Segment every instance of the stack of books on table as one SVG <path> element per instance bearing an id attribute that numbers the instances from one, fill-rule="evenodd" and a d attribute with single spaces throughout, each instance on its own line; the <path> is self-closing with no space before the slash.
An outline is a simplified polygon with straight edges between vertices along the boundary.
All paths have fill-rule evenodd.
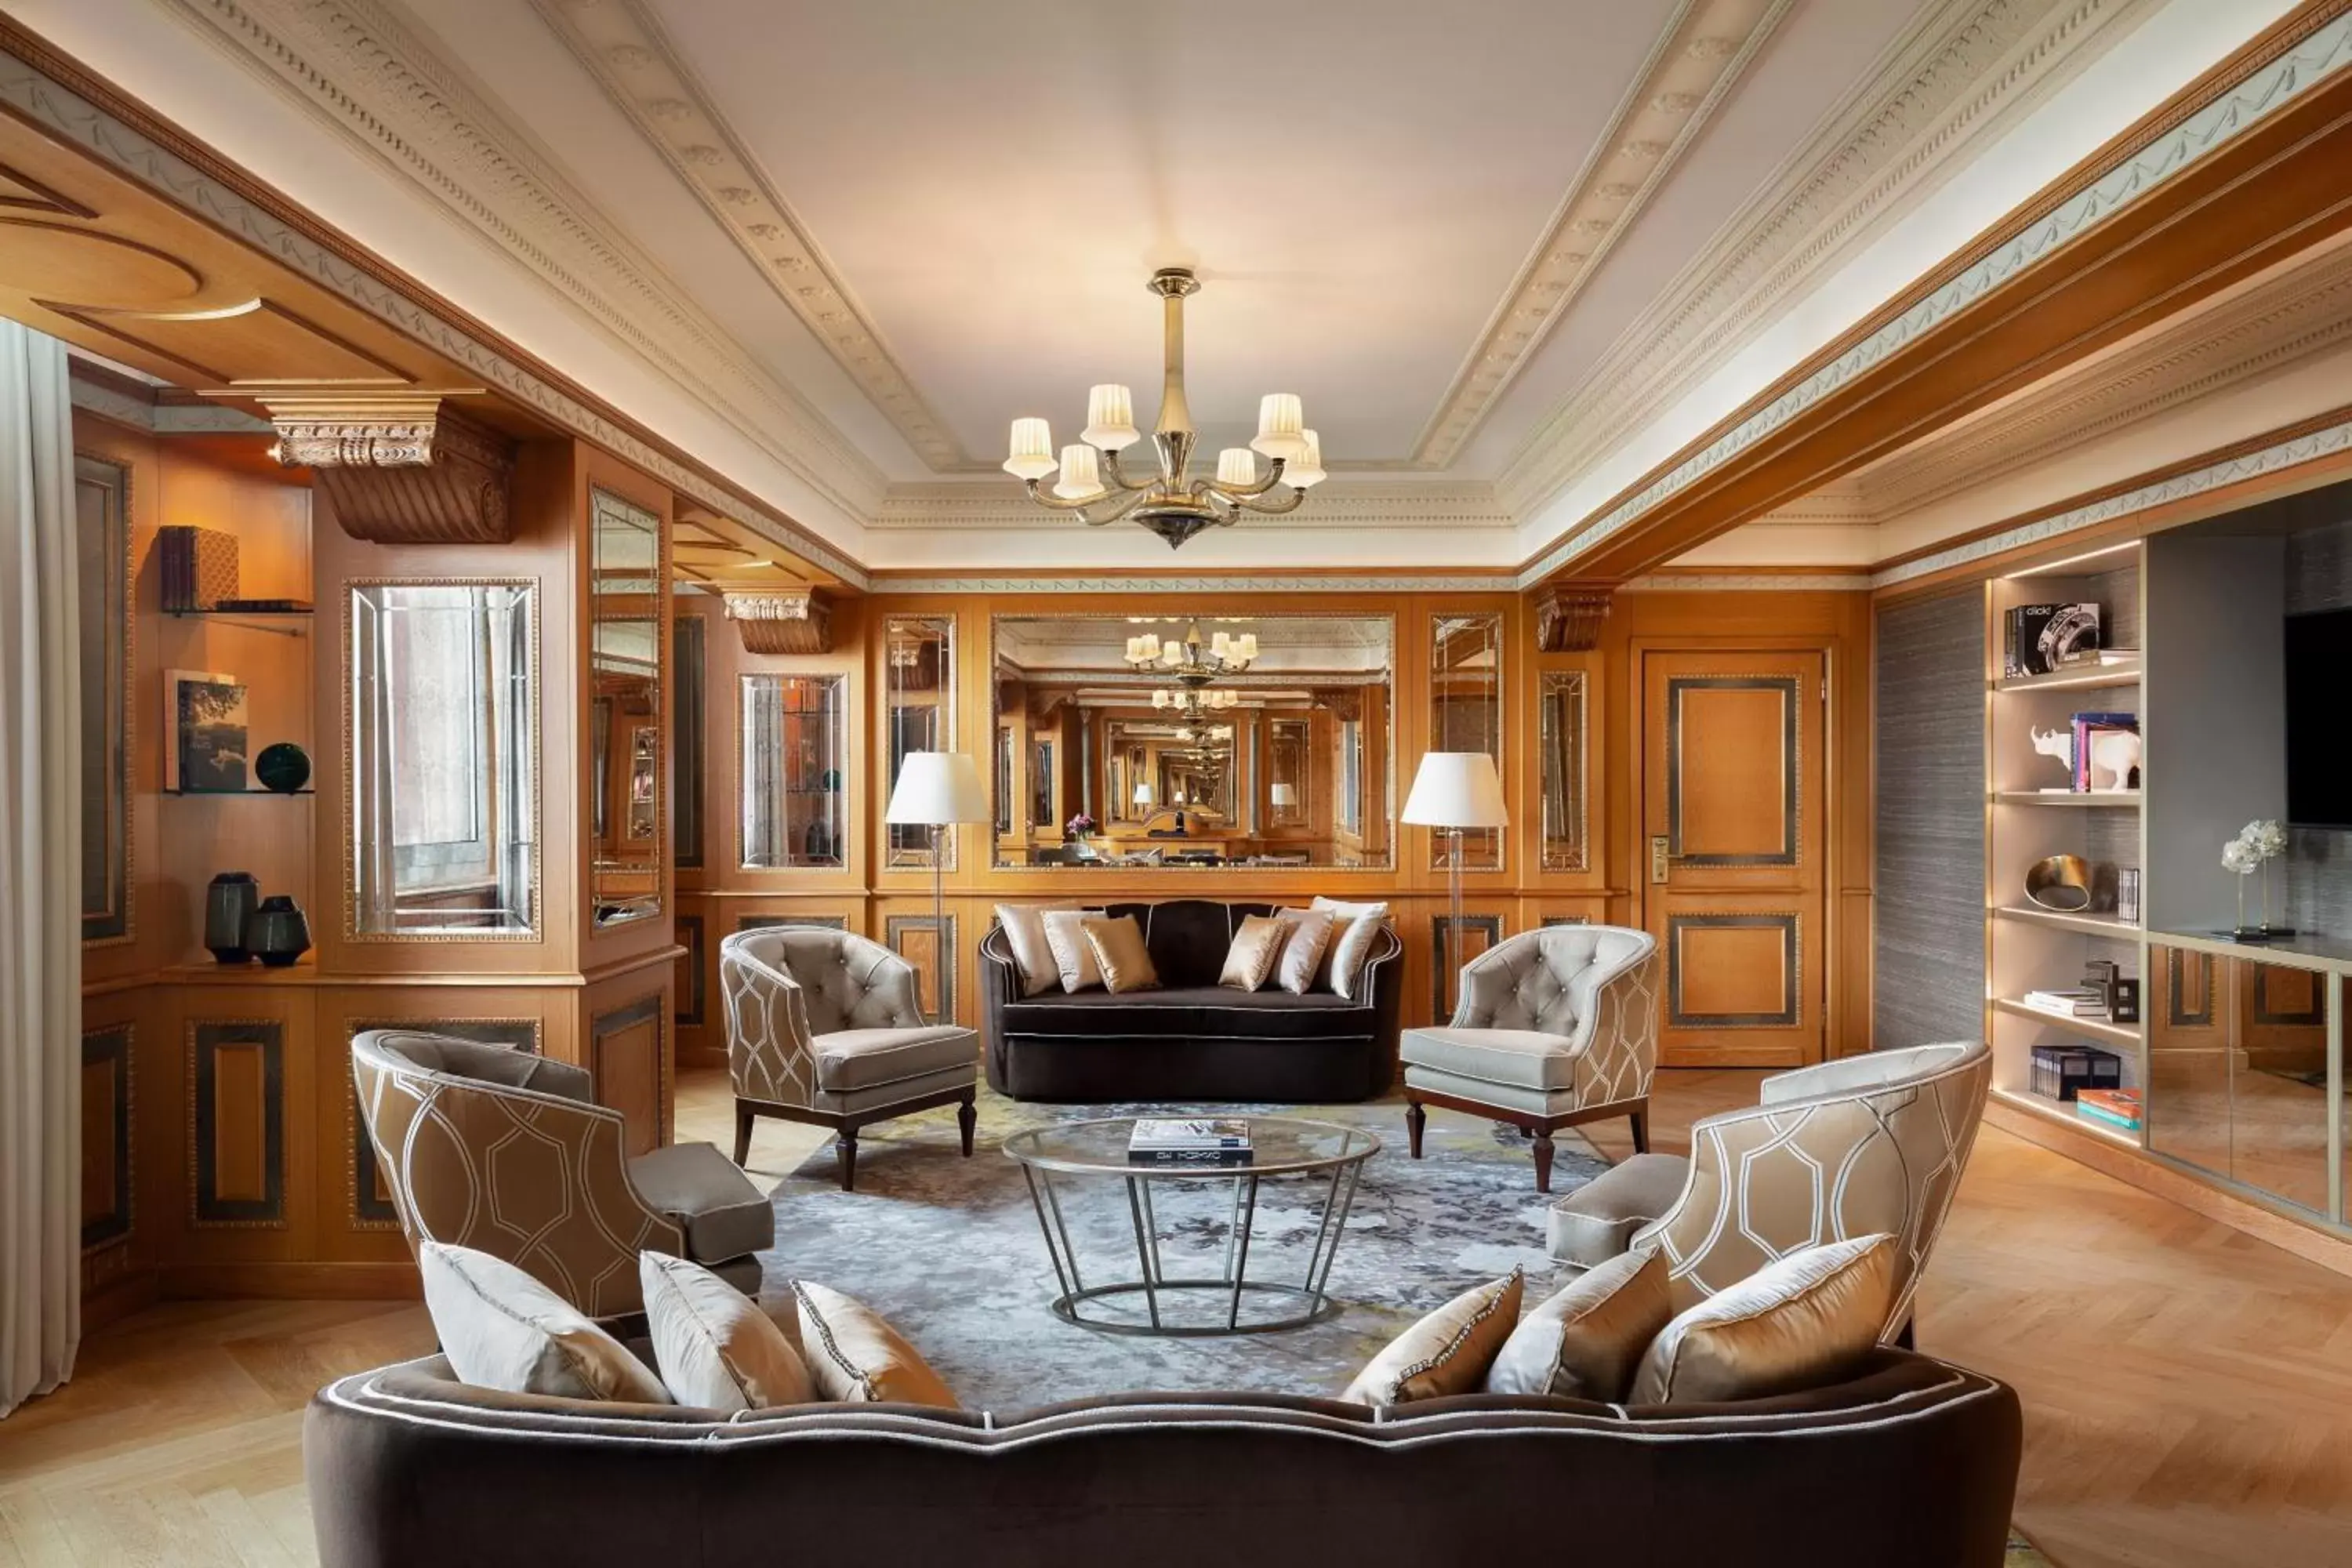
<path id="1" fill-rule="evenodd" d="M 1133 1123 L 1128 1157 L 1131 1164 L 1223 1167 L 1246 1165 L 1253 1162 L 1249 1122 L 1239 1119 L 1139 1119 Z"/>
<path id="2" fill-rule="evenodd" d="M 2143 1110 L 2140 1092 L 2136 1089 L 2078 1089 L 2074 1101 L 2078 1116 L 2086 1121 L 2122 1131 L 2138 1131 L 2143 1124 Z"/>
<path id="3" fill-rule="evenodd" d="M 2022 999 L 2026 1006 L 2062 1017 L 2077 1017 L 2108 1021 L 2111 1016 L 2105 993 L 2094 987 L 2038 989 L 2028 991 Z"/>

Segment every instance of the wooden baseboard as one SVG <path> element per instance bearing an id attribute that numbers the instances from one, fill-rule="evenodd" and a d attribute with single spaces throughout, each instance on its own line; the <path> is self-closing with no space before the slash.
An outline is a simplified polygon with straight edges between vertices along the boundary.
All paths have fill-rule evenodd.
<path id="1" fill-rule="evenodd" d="M 212 1263 L 164 1265 L 159 1271 L 159 1293 L 166 1300 L 243 1298 L 351 1300 L 415 1300 L 422 1296 L 417 1268 L 409 1262 L 289 1262 L 285 1263 Z"/>
<path id="2" fill-rule="evenodd" d="M 680 1069 L 725 1069 L 729 1065 L 728 1052 L 724 1047 L 703 1047 L 688 1046 L 681 1043 L 676 1050 L 676 1065 Z"/>
<path id="3" fill-rule="evenodd" d="M 153 1269 L 141 1269 L 118 1275 L 98 1289 L 84 1291 L 80 1304 L 80 1325 L 85 1335 L 102 1329 L 154 1303 L 158 1299 L 158 1281 Z"/>
<path id="4" fill-rule="evenodd" d="M 1989 1101 L 1983 1116 L 1987 1124 L 2074 1160 L 2092 1169 L 2347 1277 L 2352 1277 L 2352 1242 L 2204 1181 L 2192 1174 L 2116 1143 L 2091 1131 L 2075 1130 L 2052 1119 L 2002 1104 L 1998 1099 Z"/>

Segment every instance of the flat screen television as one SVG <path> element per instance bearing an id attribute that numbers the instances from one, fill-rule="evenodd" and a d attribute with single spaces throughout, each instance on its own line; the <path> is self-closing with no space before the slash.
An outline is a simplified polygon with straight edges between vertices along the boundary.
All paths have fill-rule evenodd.
<path id="1" fill-rule="evenodd" d="M 2293 615 L 2284 619 L 2288 822 L 2297 826 L 2352 828 L 2352 607 Z"/>

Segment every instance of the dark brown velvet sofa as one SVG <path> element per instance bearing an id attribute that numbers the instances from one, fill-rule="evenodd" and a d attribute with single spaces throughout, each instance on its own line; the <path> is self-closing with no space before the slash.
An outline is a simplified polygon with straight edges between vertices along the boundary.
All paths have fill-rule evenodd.
<path id="1" fill-rule="evenodd" d="M 1621 1408 L 1563 1399 L 1475 1395 L 1412 1405 L 1385 1419 L 1363 1405 L 1262 1394 L 1134 1394 L 1081 1401 L 1004 1418 L 885 1405 L 811 1405 L 737 1417 L 674 1406 L 603 1405 L 479 1392 L 455 1383 L 438 1357 L 351 1376 L 320 1391 L 307 1415 L 304 1450 L 316 1535 L 325 1568 L 646 1567 L 816 1562 L 835 1568 L 932 1563 L 961 1568 L 1117 1563 L 1124 1568 L 1391 1568 L 1566 1561 L 1613 1567 L 2000 1568 L 2021 1452 L 2020 1405 L 2006 1385 L 1925 1357 L 1887 1350 L 1843 1385 L 1737 1405 Z"/>
<path id="2" fill-rule="evenodd" d="M 1297 996 L 1276 987 L 1247 993 L 1217 984 L 1234 934 L 1247 915 L 1273 913 L 1276 905 L 1183 900 L 1106 905 L 1109 916 L 1134 915 L 1141 928 L 1162 988 L 1115 995 L 1100 990 L 1024 996 L 1003 929 L 992 928 L 980 944 L 988 1082 L 1014 1100 L 1070 1103 L 1241 1101 L 1339 1103 L 1373 1100 L 1388 1090 L 1395 1075 L 1402 984 L 1402 943 L 1392 930 L 1383 931 L 1372 947 L 1357 1000 L 1318 992 Z"/>

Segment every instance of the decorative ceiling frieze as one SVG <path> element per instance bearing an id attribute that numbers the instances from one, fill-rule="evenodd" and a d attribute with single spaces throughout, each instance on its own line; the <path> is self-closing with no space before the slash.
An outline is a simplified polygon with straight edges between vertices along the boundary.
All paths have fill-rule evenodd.
<path id="1" fill-rule="evenodd" d="M 931 468 L 940 472 L 992 470 L 995 466 L 967 454 L 924 399 L 770 174 L 718 110 L 707 87 L 678 53 L 651 10 L 638 0 L 531 0 L 535 9 L 782 299 Z"/>
<path id="2" fill-rule="evenodd" d="M 1422 468 L 1443 468 L 1456 457 L 1669 174 L 1794 0 L 1687 0 L 1675 11 L 1515 280 L 1473 346 L 1416 443 L 1412 460 Z"/>

